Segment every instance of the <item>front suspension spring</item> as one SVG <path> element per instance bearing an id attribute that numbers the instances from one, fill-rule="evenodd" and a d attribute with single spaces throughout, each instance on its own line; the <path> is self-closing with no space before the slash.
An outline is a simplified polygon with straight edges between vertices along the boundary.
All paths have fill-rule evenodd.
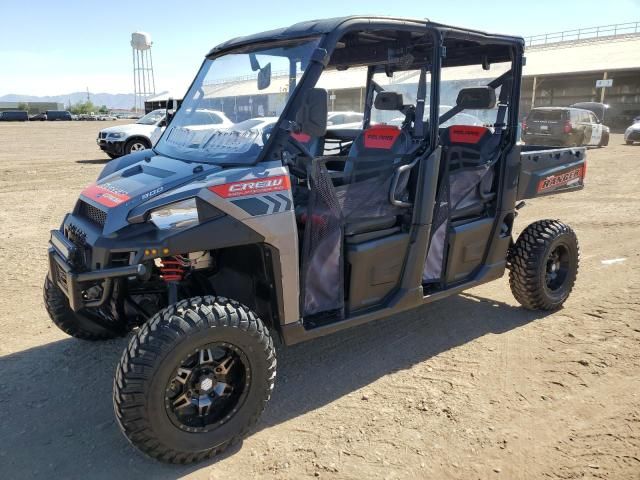
<path id="1" fill-rule="evenodd" d="M 161 259 L 161 264 L 159 267 L 161 276 L 165 282 L 179 282 L 183 280 L 190 267 L 191 263 L 188 258 L 180 255 L 169 257 L 165 257 Z"/>

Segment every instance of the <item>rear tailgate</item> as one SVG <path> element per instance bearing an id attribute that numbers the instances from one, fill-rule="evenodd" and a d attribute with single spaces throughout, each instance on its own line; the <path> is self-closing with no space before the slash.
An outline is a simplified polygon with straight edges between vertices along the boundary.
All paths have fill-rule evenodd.
<path id="1" fill-rule="evenodd" d="M 545 136 L 561 137 L 564 133 L 565 117 L 564 119 L 565 112 L 561 110 L 536 110 L 532 110 L 527 119 L 526 126 L 526 134 Z"/>
<path id="2" fill-rule="evenodd" d="M 535 146 L 529 147 L 523 146 L 521 153 L 521 166 L 518 183 L 518 200 L 527 199 L 553 194 L 579 190 L 584 187 L 584 179 L 586 172 L 586 148 L 582 147 L 574 148 L 547 148 Z"/>

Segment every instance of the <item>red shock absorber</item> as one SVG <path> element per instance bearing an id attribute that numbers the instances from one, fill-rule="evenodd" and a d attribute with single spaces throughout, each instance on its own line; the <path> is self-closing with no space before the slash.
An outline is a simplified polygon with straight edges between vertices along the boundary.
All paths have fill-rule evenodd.
<path id="1" fill-rule="evenodd" d="M 161 266 L 159 267 L 161 276 L 165 282 L 177 282 L 182 281 L 190 266 L 190 262 L 188 258 L 178 255 L 176 256 L 161 258 Z"/>

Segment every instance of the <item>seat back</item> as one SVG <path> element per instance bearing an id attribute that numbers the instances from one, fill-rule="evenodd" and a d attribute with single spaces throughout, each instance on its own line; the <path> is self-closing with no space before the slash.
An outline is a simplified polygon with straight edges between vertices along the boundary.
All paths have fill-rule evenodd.
<path id="1" fill-rule="evenodd" d="M 412 145 L 411 137 L 409 133 L 395 126 L 381 124 L 371 126 L 362 132 L 354 141 L 350 149 L 344 168 L 344 182 L 349 183 L 364 180 L 379 173 L 380 169 L 391 168 L 402 160 L 402 156 L 410 152 Z"/>
<path id="2" fill-rule="evenodd" d="M 350 149 L 344 170 L 344 183 L 350 183 L 363 180 L 381 173 L 381 169 L 392 168 L 402 160 L 402 155 L 408 154 L 412 147 L 412 137 L 408 130 L 410 122 L 404 122 L 404 128 L 383 124 L 373 125 L 364 130 L 354 141 Z M 410 105 L 404 105 L 402 93 L 388 91 L 377 92 L 374 104 L 375 109 L 383 111 L 398 111 L 410 115 L 415 109 Z"/>
<path id="3" fill-rule="evenodd" d="M 441 141 L 444 148 L 443 152 L 446 164 L 449 170 L 449 191 L 451 206 L 451 218 L 456 219 L 479 214 L 484 210 L 485 204 L 495 196 L 491 191 L 494 173 L 494 165 L 492 161 L 497 152 L 498 143 L 496 138 L 488 128 L 479 126 L 455 125 L 442 130 Z"/>

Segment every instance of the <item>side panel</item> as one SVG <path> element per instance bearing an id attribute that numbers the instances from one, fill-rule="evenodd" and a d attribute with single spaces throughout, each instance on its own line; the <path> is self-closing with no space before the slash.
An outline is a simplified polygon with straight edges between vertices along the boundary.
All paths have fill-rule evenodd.
<path id="1" fill-rule="evenodd" d="M 278 162 L 264 162 L 250 169 L 227 170 L 207 178 L 208 187 L 200 191 L 199 196 L 227 214 L 241 221 L 245 225 L 264 237 L 264 242 L 279 251 L 281 277 L 273 279 L 282 286 L 283 308 L 284 318 L 279 319 L 281 323 L 297 322 L 300 318 L 299 307 L 299 267 L 298 234 L 291 190 L 289 185 L 288 170 Z"/>
<path id="2" fill-rule="evenodd" d="M 357 310 L 379 304 L 396 288 L 402 272 L 403 263 L 409 240 L 409 233 L 401 233 L 382 238 L 357 244 L 346 245 L 346 260 L 349 267 L 350 275 L 348 281 L 349 294 L 347 307 L 349 314 Z"/>
<path id="3" fill-rule="evenodd" d="M 527 199 L 582 189 L 584 185 L 584 179 L 586 172 L 586 148 L 568 148 L 541 150 L 537 146 L 535 151 L 523 151 L 521 155 L 521 169 L 518 181 L 518 200 Z"/>
<path id="4" fill-rule="evenodd" d="M 453 225 L 450 230 L 449 237 L 449 252 L 446 269 L 446 282 L 449 284 L 466 279 L 482 262 L 487 245 L 489 242 L 495 219 L 494 217 L 489 217 L 457 226 Z"/>

